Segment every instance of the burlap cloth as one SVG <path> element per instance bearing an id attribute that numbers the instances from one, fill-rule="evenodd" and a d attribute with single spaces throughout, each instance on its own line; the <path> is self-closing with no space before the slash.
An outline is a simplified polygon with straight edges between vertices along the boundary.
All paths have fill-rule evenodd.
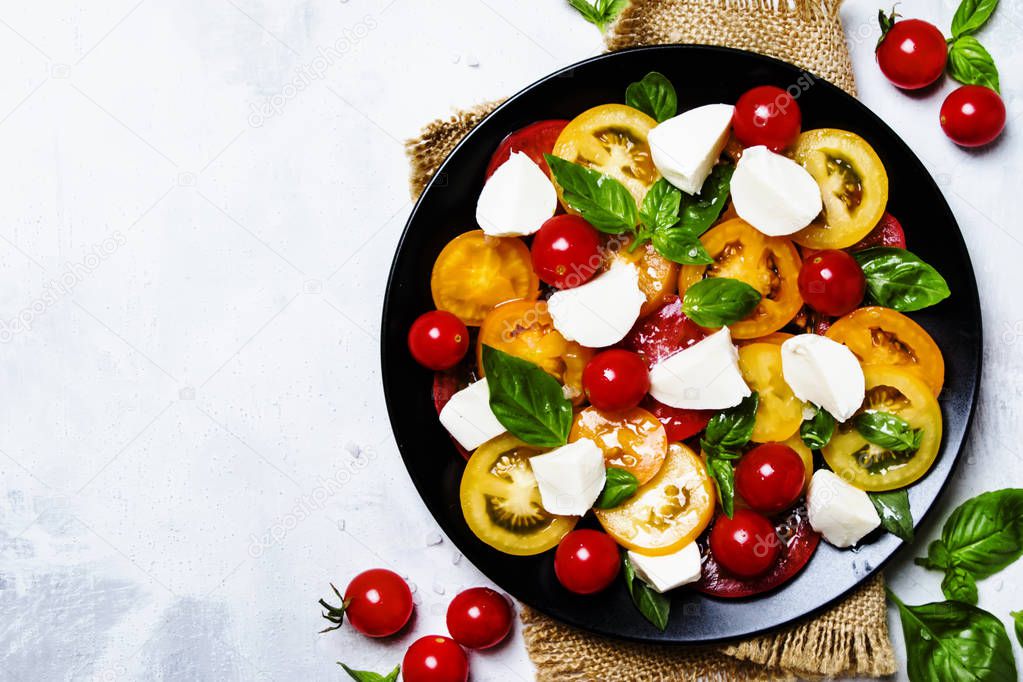
<path id="1" fill-rule="evenodd" d="M 888 633 L 883 582 L 880 576 L 865 584 L 840 604 L 798 625 L 746 640 L 705 647 L 638 645 L 592 635 L 557 622 L 523 605 L 521 616 L 527 649 L 540 681 L 591 680 L 602 682 L 630 681 L 747 680 L 755 682 L 838 676 L 881 676 L 895 673 L 895 660 Z M 642 45 L 677 43 L 716 44 L 751 50 L 780 58 L 810 71 L 855 94 L 855 85 L 838 10 L 839 0 L 777 2 L 786 9 L 774 9 L 774 0 L 634 0 L 605 35 L 609 51 Z M 416 197 L 456 143 L 500 102 L 489 102 L 455 113 L 452 117 L 428 123 L 419 137 L 406 143 L 411 165 L 410 187 Z"/>

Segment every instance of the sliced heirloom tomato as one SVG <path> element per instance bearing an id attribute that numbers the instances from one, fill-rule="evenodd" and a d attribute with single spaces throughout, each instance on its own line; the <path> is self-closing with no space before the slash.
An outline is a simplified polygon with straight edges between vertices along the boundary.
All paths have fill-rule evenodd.
<path id="1" fill-rule="evenodd" d="M 866 491 L 886 491 L 903 487 L 917 480 L 929 470 L 938 452 L 942 434 L 942 418 L 938 402 L 927 385 L 909 370 L 893 365 L 869 365 L 864 367 L 866 395 L 861 411 L 874 410 L 894 414 L 922 432 L 920 447 L 916 451 L 899 453 L 868 442 L 859 433 L 854 425 L 855 417 L 840 425 L 823 452 L 825 460 L 834 472 L 851 484 Z"/>
<path id="2" fill-rule="evenodd" d="M 797 432 L 802 422 L 802 401 L 795 397 L 782 375 L 781 345 L 770 343 L 754 343 L 740 348 L 738 352 L 740 370 L 748 387 L 759 394 L 755 423 L 751 437 L 752 442 L 765 443 L 786 440 Z"/>
<path id="3" fill-rule="evenodd" d="M 798 289 L 798 279 L 801 263 L 797 249 L 788 238 L 766 236 L 741 219 L 734 219 L 713 227 L 699 239 L 715 262 L 705 266 L 687 265 L 680 268 L 679 293 L 683 294 L 689 286 L 706 277 L 728 277 L 743 281 L 761 293 L 762 299 L 749 316 L 729 326 L 732 336 L 737 339 L 755 338 L 775 332 L 789 322 L 800 310 L 802 302 Z"/>
<path id="4" fill-rule="evenodd" d="M 716 499 L 713 485 L 700 458 L 684 444 L 674 443 L 669 446 L 667 458 L 656 476 L 638 489 L 634 496 L 621 505 L 611 509 L 597 509 L 593 511 L 605 530 L 622 546 L 646 555 L 665 555 L 677 551 L 700 535 L 712 519 Z"/>
<path id="5" fill-rule="evenodd" d="M 885 247 L 906 248 L 907 244 L 904 231 L 899 221 L 891 214 L 885 211 L 879 221 L 865 237 L 849 248 L 850 251 L 857 251 L 875 247 Z"/>
<path id="6" fill-rule="evenodd" d="M 485 443 L 473 453 L 465 467 L 460 486 L 460 502 L 465 519 L 472 532 L 483 542 L 504 553 L 521 556 L 538 554 L 554 547 L 577 523 L 578 517 L 557 516 L 549 513 L 542 507 L 540 492 L 529 462 L 530 457 L 543 451 L 529 446 L 510 435 L 506 434 Z"/>
<path id="7" fill-rule="evenodd" d="M 468 386 L 474 379 L 464 362 L 449 370 L 435 372 L 432 390 L 432 397 L 435 409 L 438 415 L 456 392 Z M 455 448 L 464 459 L 468 460 L 471 454 L 449 434 L 450 439 Z"/>
<path id="8" fill-rule="evenodd" d="M 486 171 L 486 177 L 489 178 L 504 162 L 508 160 L 513 152 L 520 152 L 525 153 L 550 177 L 550 171 L 543 155 L 553 152 L 554 145 L 560 134 L 569 121 L 561 119 L 551 119 L 538 121 L 513 132 L 506 136 L 499 145 L 491 158 Z"/>
<path id="9" fill-rule="evenodd" d="M 621 182 L 640 204 L 649 189 L 660 176 L 652 160 L 647 136 L 650 130 L 657 125 L 656 120 L 636 109 L 622 104 L 606 104 L 589 109 L 570 121 L 562 131 L 554 146 L 554 155 L 603 173 Z"/>
<path id="10" fill-rule="evenodd" d="M 670 298 L 663 306 L 644 319 L 640 320 L 622 341 L 619 346 L 637 353 L 651 366 L 677 352 L 691 346 L 707 336 L 706 331 L 694 323 L 683 313 L 681 300 L 676 296 Z"/>
<path id="11" fill-rule="evenodd" d="M 678 442 L 689 438 L 704 430 L 712 417 L 716 414 L 716 410 L 698 410 L 672 407 L 659 402 L 651 396 L 647 396 L 641 406 L 648 411 L 661 422 L 664 427 L 669 442 Z"/>
<path id="12" fill-rule="evenodd" d="M 780 346 L 783 343 L 794 336 L 793 334 L 778 331 L 780 332 L 773 332 L 764 336 L 750 339 L 737 340 L 737 345 L 741 347 L 758 343 L 768 343 Z"/>
<path id="13" fill-rule="evenodd" d="M 630 253 L 631 237 L 608 236 L 604 241 L 606 257 L 606 268 L 610 268 L 613 263 L 622 262 L 635 265 L 639 274 L 639 287 L 647 298 L 640 310 L 640 317 L 646 317 L 660 308 L 676 294 L 679 265 L 659 255 L 650 241 Z"/>
<path id="14" fill-rule="evenodd" d="M 503 302 L 515 299 L 536 299 L 539 294 L 539 280 L 533 270 L 529 249 L 522 240 L 515 238 L 501 238 L 486 236 L 480 229 L 460 234 L 448 243 L 438 256 L 434 264 L 431 277 L 432 295 L 436 308 L 456 314 L 467 326 L 479 326 L 492 308 Z"/>
<path id="15" fill-rule="evenodd" d="M 665 428 L 656 417 L 642 408 L 635 408 L 621 412 L 604 412 L 593 407 L 589 407 L 576 414 L 569 437 L 569 443 L 585 438 L 593 440 L 603 452 L 606 466 L 626 469 L 635 476 L 640 484 L 646 483 L 660 470 L 667 454 L 668 444 Z"/>
<path id="16" fill-rule="evenodd" d="M 477 365 L 482 375 L 482 348 L 487 345 L 528 361 L 539 366 L 567 387 L 574 402 L 579 403 L 583 398 L 582 372 L 594 351 L 575 342 L 568 341 L 555 329 L 545 301 L 525 300 L 516 300 L 500 304 L 488 313 L 481 326 L 477 343 Z"/>
<path id="17" fill-rule="evenodd" d="M 823 213 L 809 226 L 793 235 L 793 240 L 801 245 L 815 249 L 840 249 L 854 245 L 871 231 L 882 217 L 888 198 L 889 184 L 884 165 L 872 147 L 861 136 L 839 129 L 823 128 L 807 131 L 800 135 L 793 150 L 793 156 L 816 180 L 820 188 L 824 205 Z"/>
<path id="18" fill-rule="evenodd" d="M 914 321 L 905 315 L 892 309 L 878 306 L 868 306 L 856 310 L 835 321 L 827 331 L 826 336 L 847 346 L 859 359 L 863 365 L 893 365 L 909 371 L 926 383 L 936 397 L 940 392 L 944 381 L 944 361 L 941 351 L 930 335 Z"/>

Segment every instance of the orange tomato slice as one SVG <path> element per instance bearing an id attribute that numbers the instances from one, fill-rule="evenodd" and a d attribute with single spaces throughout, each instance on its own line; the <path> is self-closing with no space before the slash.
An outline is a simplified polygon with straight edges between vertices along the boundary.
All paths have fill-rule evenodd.
<path id="1" fill-rule="evenodd" d="M 632 242 L 632 237 L 611 236 L 604 239 L 607 269 L 616 261 L 635 265 L 639 274 L 639 287 L 647 298 L 640 310 L 640 317 L 644 317 L 657 310 L 676 293 L 678 277 L 679 265 L 665 258 L 656 252 L 652 243 L 648 242 L 630 253 L 629 248 Z"/>
<path id="2" fill-rule="evenodd" d="M 640 484 L 646 483 L 659 471 L 666 457 L 668 446 L 666 432 L 662 423 L 650 412 L 638 407 L 621 412 L 603 412 L 591 406 L 576 414 L 569 437 L 569 443 L 585 438 L 593 440 L 603 452 L 606 466 L 626 469 L 636 477 Z"/>

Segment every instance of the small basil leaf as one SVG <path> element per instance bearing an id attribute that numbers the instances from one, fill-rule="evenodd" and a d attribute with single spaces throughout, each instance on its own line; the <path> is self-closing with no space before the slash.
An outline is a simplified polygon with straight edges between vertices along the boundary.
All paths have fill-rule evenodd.
<path id="1" fill-rule="evenodd" d="M 1023 555 L 1023 489 L 1004 489 L 984 493 L 968 500 L 954 510 L 944 524 L 940 540 L 930 544 L 928 558 L 916 561 L 928 568 L 939 568 L 960 567 L 970 572 L 975 579 L 983 579 L 1005 568 Z"/>
<path id="2" fill-rule="evenodd" d="M 638 212 L 636 203 L 630 192 L 617 180 L 593 170 L 547 153 L 545 158 L 551 170 L 555 180 L 562 189 L 562 195 L 566 204 L 599 230 L 606 233 L 619 234 L 632 231 L 638 222 Z"/>
<path id="3" fill-rule="evenodd" d="M 898 607 L 906 644 L 908 678 L 913 682 L 939 680 L 1003 681 L 1016 679 L 1016 670 L 1011 644 L 1003 624 L 991 614 L 974 606 L 954 601 L 937 602 L 908 607 L 888 589 L 888 596 Z"/>
<path id="4" fill-rule="evenodd" d="M 890 413 L 874 411 L 860 413 L 854 420 L 854 425 L 861 436 L 869 442 L 897 453 L 915 452 L 920 446 L 923 431 L 914 428 L 906 421 Z"/>
<path id="5" fill-rule="evenodd" d="M 991 56 L 976 38 L 970 35 L 964 35 L 955 39 L 949 50 L 948 61 L 948 71 L 953 78 L 961 83 L 982 85 L 1000 93 L 998 71 Z"/>
<path id="6" fill-rule="evenodd" d="M 944 570 L 951 565 L 951 558 L 947 549 L 942 540 L 935 540 L 928 545 L 928 557 L 918 557 L 914 559 L 914 564 L 933 570 Z"/>
<path id="7" fill-rule="evenodd" d="M 715 484 L 724 513 L 730 518 L 734 515 L 734 466 L 729 459 L 708 453 L 707 460 L 707 466 Z"/>
<path id="8" fill-rule="evenodd" d="M 644 617 L 662 632 L 666 629 L 670 612 L 671 601 L 669 597 L 654 590 L 635 575 L 635 570 L 630 561 L 627 554 L 623 554 L 623 572 L 628 590 L 636 607 Z"/>
<path id="9" fill-rule="evenodd" d="M 836 420 L 825 409 L 815 406 L 815 413 L 811 418 L 804 421 L 800 427 L 800 437 L 808 448 L 818 450 L 824 448 L 833 436 L 836 426 Z"/>
<path id="10" fill-rule="evenodd" d="M 1017 640 L 1022 647 L 1023 645 L 1023 611 L 1010 612 L 1010 614 L 1014 620 L 1014 629 Z"/>
<path id="11" fill-rule="evenodd" d="M 352 679 L 358 682 L 396 682 L 400 671 L 400 665 L 397 666 L 386 675 L 382 675 L 378 673 L 367 671 L 354 670 L 343 663 L 339 662 L 338 663 Z"/>
<path id="12" fill-rule="evenodd" d="M 941 584 L 943 595 L 948 599 L 974 605 L 978 603 L 978 593 L 976 583 L 972 575 L 966 569 L 956 566 L 947 571 Z"/>
<path id="13" fill-rule="evenodd" d="M 640 208 L 640 218 L 649 231 L 654 231 L 673 227 L 679 220 L 679 211 L 682 193 L 665 179 L 660 177 L 647 192 Z"/>
<path id="14" fill-rule="evenodd" d="M 951 295 L 945 280 L 935 269 L 907 250 L 891 247 L 873 247 L 853 254 L 864 272 L 870 297 L 879 304 L 902 312 L 915 311 L 935 304 Z"/>
<path id="15" fill-rule="evenodd" d="M 484 344 L 482 355 L 483 365 L 490 393 L 490 407 L 499 422 L 512 434 L 528 444 L 544 447 L 555 447 L 565 444 L 570 431 L 573 415 L 571 402 L 565 398 L 560 384 L 549 374 L 534 364 Z"/>
<path id="16" fill-rule="evenodd" d="M 627 87 L 625 98 L 626 104 L 647 114 L 660 123 L 676 115 L 677 111 L 677 96 L 674 87 L 666 77 L 658 72 L 652 71 L 637 82 L 632 83 Z"/>
<path id="17" fill-rule="evenodd" d="M 606 472 L 606 481 L 603 489 L 594 507 L 601 509 L 606 509 L 617 507 L 634 495 L 639 486 L 637 478 L 627 470 L 615 467 L 607 467 Z"/>
<path id="18" fill-rule="evenodd" d="M 898 537 L 908 542 L 912 541 L 914 534 L 913 520 L 907 491 L 903 490 L 867 493 L 881 520 L 882 527 Z"/>
<path id="19" fill-rule="evenodd" d="M 683 265 L 706 265 L 714 262 L 699 239 L 682 227 L 674 227 L 655 231 L 651 237 L 652 244 L 657 252 L 666 259 Z"/>
<path id="20" fill-rule="evenodd" d="M 726 204 L 730 190 L 730 181 L 735 168 L 732 163 L 720 163 L 715 166 L 697 195 L 683 195 L 679 225 L 696 237 L 702 235 L 718 219 Z"/>
<path id="21" fill-rule="evenodd" d="M 682 308 L 684 313 L 697 324 L 704 327 L 715 328 L 730 324 L 747 317 L 759 303 L 762 297 L 758 291 L 745 282 L 735 279 L 723 277 L 710 277 L 696 282 L 688 287 L 683 295 Z"/>
<path id="22" fill-rule="evenodd" d="M 954 39 L 974 32 L 983 26 L 988 20 L 998 5 L 998 0 L 962 0 L 952 20 L 951 31 Z"/>
<path id="23" fill-rule="evenodd" d="M 755 423 L 759 399 L 758 393 L 754 392 L 749 396 L 743 399 L 739 405 L 722 411 L 714 415 L 708 422 L 701 445 L 705 452 L 723 450 L 734 451 L 749 443 Z"/>

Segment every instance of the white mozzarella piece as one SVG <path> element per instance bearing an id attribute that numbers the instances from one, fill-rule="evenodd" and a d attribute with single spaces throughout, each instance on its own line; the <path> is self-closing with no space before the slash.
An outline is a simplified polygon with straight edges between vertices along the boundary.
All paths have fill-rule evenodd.
<path id="1" fill-rule="evenodd" d="M 752 392 L 743 379 L 738 362 L 738 351 L 732 343 L 729 328 L 724 326 L 721 330 L 655 364 L 650 371 L 651 395 L 659 401 L 672 407 L 694 409 L 721 409 L 737 405 Z"/>
<path id="2" fill-rule="evenodd" d="M 853 546 L 881 524 L 881 520 L 867 493 L 853 486 L 831 471 L 822 469 L 815 472 L 811 480 L 807 495 L 808 519 L 813 529 L 821 534 L 829 543 L 841 548 Z"/>
<path id="3" fill-rule="evenodd" d="M 631 551 L 627 552 L 629 559 L 635 570 L 636 575 L 658 592 L 663 593 L 681 586 L 698 581 L 702 573 L 701 555 L 697 544 L 693 541 L 677 552 L 662 556 L 647 556 Z"/>
<path id="4" fill-rule="evenodd" d="M 672 185 L 689 194 L 698 194 L 727 142 L 734 109 L 732 105 L 712 104 L 695 108 L 662 122 L 649 132 L 648 137 L 652 159 L 657 169 Z"/>
<path id="5" fill-rule="evenodd" d="M 840 422 L 848 420 L 860 408 L 865 396 L 865 381 L 862 367 L 854 354 L 844 345 L 824 336 L 812 334 L 801 334 L 785 341 L 781 347 L 783 377 L 797 398 L 823 408 Z"/>
<path id="6" fill-rule="evenodd" d="M 606 472 L 602 450 L 592 440 L 583 438 L 547 453 L 531 457 L 530 463 L 539 488 L 543 508 L 549 513 L 560 515 L 582 516 L 590 509 L 599 496 L 605 484 Z"/>
<path id="7" fill-rule="evenodd" d="M 554 215 L 557 205 L 556 190 L 547 175 L 526 153 L 513 152 L 507 161 L 500 166 L 486 182 L 477 202 L 476 217 L 478 224 L 486 234 L 498 237 L 523 236 L 535 233 L 547 219 Z"/>
<path id="8" fill-rule="evenodd" d="M 758 230 L 769 236 L 782 236 L 791 234 L 806 227 L 821 213 L 823 206 L 819 187 L 813 176 L 795 161 L 773 152 L 764 146 L 756 146 L 744 150 L 730 181 L 730 188 L 733 205 L 738 215 Z"/>
<path id="9" fill-rule="evenodd" d="M 472 451 L 490 439 L 505 433 L 506 429 L 497 419 L 489 406 L 489 390 L 486 377 L 455 393 L 441 411 L 438 417 L 441 423 L 455 439 L 467 450 Z"/>
<path id="10" fill-rule="evenodd" d="M 611 269 L 580 286 L 555 292 L 548 300 L 548 309 L 555 328 L 568 340 L 577 342 L 584 346 L 595 348 L 610 346 L 624 338 L 638 319 L 640 309 L 646 298 L 639 286 L 639 273 L 634 265 L 626 263 L 615 263 Z"/>

